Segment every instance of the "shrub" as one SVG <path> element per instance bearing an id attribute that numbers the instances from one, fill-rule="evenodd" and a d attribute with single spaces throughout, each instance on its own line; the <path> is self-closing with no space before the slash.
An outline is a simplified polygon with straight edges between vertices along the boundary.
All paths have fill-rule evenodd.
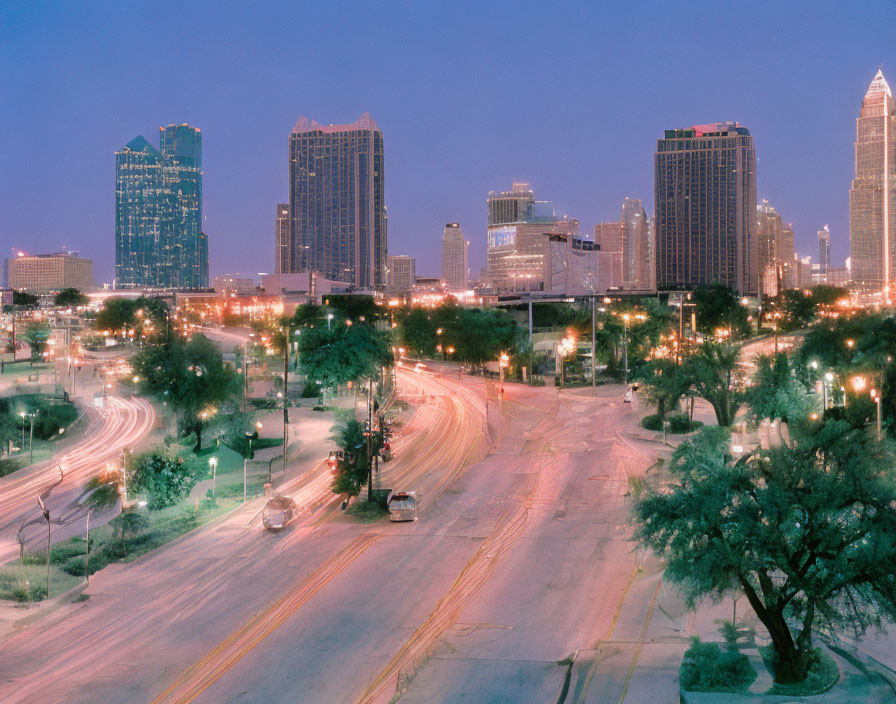
<path id="1" fill-rule="evenodd" d="M 697 691 L 713 691 L 736 692 L 745 690 L 755 680 L 757 673 L 746 656 L 735 650 L 722 650 L 717 643 L 703 643 L 698 636 L 692 636 L 691 646 L 685 653 L 679 672 L 681 686 L 686 690 Z"/>
<path id="2" fill-rule="evenodd" d="M 302 398 L 316 398 L 320 396 L 321 392 L 321 387 L 319 383 L 309 380 L 304 385 L 301 393 Z"/>
<path id="3" fill-rule="evenodd" d="M 86 541 L 82 538 L 74 538 L 68 541 L 58 543 L 52 546 L 50 555 L 51 563 L 56 564 L 63 564 L 73 557 L 80 557 L 83 562 L 83 557 L 86 550 Z"/>
<path id="4" fill-rule="evenodd" d="M 668 431 L 674 434 L 687 433 L 697 429 L 704 424 L 699 421 L 689 422 L 688 416 L 684 414 L 675 414 L 673 415 L 667 415 L 665 420 L 669 422 Z M 656 414 L 651 414 L 643 418 L 641 422 L 642 427 L 649 430 L 660 432 L 663 430 L 663 424 L 661 418 Z"/>
<path id="5" fill-rule="evenodd" d="M 190 465 L 181 458 L 165 452 L 154 451 L 138 457 L 134 474 L 134 488 L 138 491 L 146 491 L 148 498 L 148 507 L 153 510 L 171 506 L 190 493 L 197 481 Z"/>

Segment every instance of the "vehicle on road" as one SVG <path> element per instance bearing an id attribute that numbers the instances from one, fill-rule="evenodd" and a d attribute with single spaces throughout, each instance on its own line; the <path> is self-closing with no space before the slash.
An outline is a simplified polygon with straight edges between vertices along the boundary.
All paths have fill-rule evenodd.
<path id="1" fill-rule="evenodd" d="M 295 501 L 289 497 L 280 495 L 276 495 L 268 500 L 263 510 L 262 517 L 263 526 L 267 530 L 274 532 L 282 530 L 285 526 L 297 516 L 299 512 L 299 508 Z"/>
<path id="2" fill-rule="evenodd" d="M 390 521 L 394 522 L 409 521 L 418 521 L 418 515 L 419 503 L 415 491 L 405 492 L 396 492 L 392 491 L 387 498 L 387 506 L 390 516 Z"/>

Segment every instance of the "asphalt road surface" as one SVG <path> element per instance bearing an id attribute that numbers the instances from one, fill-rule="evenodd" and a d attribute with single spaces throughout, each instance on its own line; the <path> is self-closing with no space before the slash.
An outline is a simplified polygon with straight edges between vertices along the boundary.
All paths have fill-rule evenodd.
<path id="1" fill-rule="evenodd" d="M 599 389 L 599 397 L 509 384 L 503 393 L 481 379 L 403 370 L 398 372 L 400 393 L 417 408 L 393 442 L 396 459 L 380 468 L 379 486 L 416 491 L 422 496 L 419 522 L 396 524 L 382 520 L 367 527 L 339 513 L 339 500 L 329 493 L 329 472 L 321 461 L 282 489 L 308 509 L 301 519 L 279 535 L 261 531 L 258 501 L 129 565 L 113 565 L 92 578 L 87 601 L 62 606 L 0 640 L 0 700 L 12 702 L 393 702 L 555 702 L 569 675 L 569 702 L 621 701 L 638 688 L 632 679 L 660 590 L 660 579 L 643 579 L 629 535 L 628 477 L 642 475 L 653 459 L 621 433 L 637 420 L 620 387 Z M 652 683 L 669 696 L 653 698 L 654 704 L 677 701 L 676 673 L 657 668 Z"/>

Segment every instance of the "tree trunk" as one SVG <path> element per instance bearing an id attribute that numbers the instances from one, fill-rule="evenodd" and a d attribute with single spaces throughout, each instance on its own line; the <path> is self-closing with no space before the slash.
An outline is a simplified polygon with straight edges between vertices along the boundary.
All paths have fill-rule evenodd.
<path id="1" fill-rule="evenodd" d="M 195 431 L 197 439 L 196 444 L 193 450 L 194 454 L 198 453 L 201 449 L 202 443 L 202 425 L 201 421 L 197 421 L 195 425 Z"/>
<path id="2" fill-rule="evenodd" d="M 801 648 L 797 648 L 790 630 L 781 610 L 766 608 L 759 598 L 752 586 L 744 580 L 739 580 L 750 603 L 759 619 L 767 629 L 777 656 L 774 670 L 774 681 L 778 683 L 794 683 L 803 681 L 806 677 L 811 660 L 811 648 L 805 646 L 806 640 L 801 636 Z M 809 645 L 811 646 L 811 638 L 807 632 Z"/>

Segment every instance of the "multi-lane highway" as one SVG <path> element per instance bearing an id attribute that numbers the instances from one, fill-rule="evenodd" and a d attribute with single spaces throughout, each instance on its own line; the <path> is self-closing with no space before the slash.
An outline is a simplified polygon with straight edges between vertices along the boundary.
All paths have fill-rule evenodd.
<path id="1" fill-rule="evenodd" d="M 258 501 L 130 565 L 108 568 L 91 579 L 88 601 L 61 607 L 0 643 L 0 687 L 9 701 L 148 702 L 389 702 L 398 694 L 406 702 L 503 701 L 553 701 L 571 674 L 573 701 L 621 701 L 638 680 L 633 677 L 659 588 L 656 578 L 647 584 L 639 575 L 627 525 L 627 477 L 643 473 L 650 462 L 648 454 L 626 442 L 620 432 L 635 416 L 616 388 L 604 391 L 597 397 L 508 385 L 503 402 L 481 379 L 399 370 L 399 389 L 415 408 L 408 423 L 394 439 L 396 460 L 381 467 L 380 486 L 419 491 L 423 510 L 418 523 L 362 525 L 340 514 L 324 462 L 315 466 L 283 488 L 310 510 L 291 528 L 276 536 L 260 530 Z M 573 665 L 560 662 L 578 652 Z"/>
<path id="2" fill-rule="evenodd" d="M 37 503 L 37 497 L 41 496 L 50 514 L 54 537 L 69 537 L 66 527 L 79 518 L 83 510 L 73 504 L 88 478 L 104 470 L 109 462 L 118 463 L 121 451 L 127 447 L 132 448 L 144 440 L 153 428 L 156 415 L 150 403 L 140 398 L 125 399 L 109 395 L 102 410 L 90 408 L 86 411 L 90 417 L 89 425 L 84 439 L 59 457 L 0 479 L 0 565 L 18 555 L 19 549 L 17 534 L 23 523 L 27 547 L 36 540 L 46 542 L 46 525 Z"/>

